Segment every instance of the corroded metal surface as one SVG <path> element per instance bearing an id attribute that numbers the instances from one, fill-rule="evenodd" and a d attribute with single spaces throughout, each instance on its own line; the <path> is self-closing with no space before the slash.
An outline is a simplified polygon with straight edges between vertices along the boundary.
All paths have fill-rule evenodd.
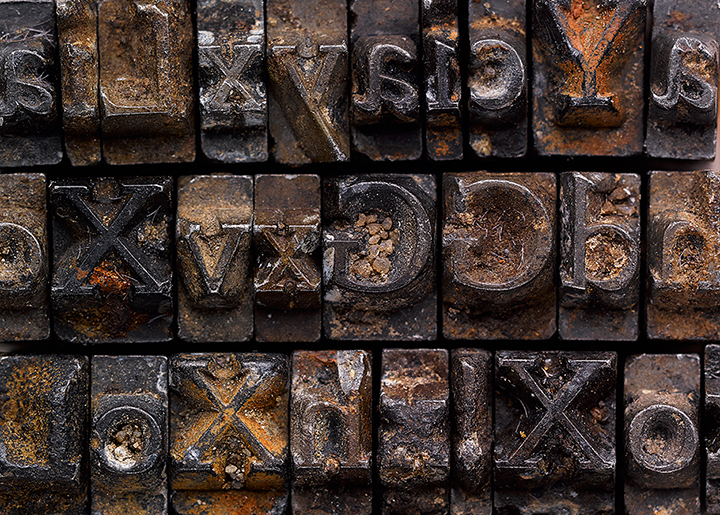
<path id="1" fill-rule="evenodd" d="M 178 195 L 176 237 L 177 261 L 180 280 L 178 290 L 178 336 L 184 340 L 194 342 L 227 341 L 246 341 L 253 335 L 253 297 L 250 254 L 253 213 L 253 180 L 250 176 L 209 175 L 181 177 L 178 182 Z"/>
<path id="2" fill-rule="evenodd" d="M 705 487 L 705 507 L 706 513 L 715 515 L 720 513 L 720 345 L 708 345 L 705 349 L 704 372 L 704 391 L 703 416 L 704 442 L 707 459 L 703 461 L 706 482 Z"/>
<path id="3" fill-rule="evenodd" d="M 639 333 L 640 233 L 640 176 L 633 174 L 563 172 L 560 176 L 560 211 L 561 217 L 560 240 L 560 303 L 558 321 L 560 338 L 570 340 L 637 340 Z"/>
<path id="4" fill-rule="evenodd" d="M 443 175 L 443 201 L 444 211 L 442 247 L 443 255 L 443 335 L 450 339 L 548 339 L 555 333 L 556 323 L 555 259 L 556 197 L 556 180 L 554 174 L 540 173 L 521 174 L 517 173 L 495 174 L 483 172 L 447 174 Z"/>
<path id="5" fill-rule="evenodd" d="M 431 175 L 365 174 L 361 176 L 333 178 L 324 182 L 323 219 L 324 334 L 331 339 L 360 340 L 395 340 L 418 341 L 435 339 L 437 332 L 437 310 L 435 248 L 436 214 L 436 183 Z"/>

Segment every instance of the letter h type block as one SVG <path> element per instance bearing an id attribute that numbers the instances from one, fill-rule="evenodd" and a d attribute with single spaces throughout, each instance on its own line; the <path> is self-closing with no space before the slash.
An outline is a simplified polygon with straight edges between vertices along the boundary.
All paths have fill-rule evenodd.
<path id="1" fill-rule="evenodd" d="M 324 327 L 325 335 L 332 339 L 359 340 L 401 340 L 414 341 L 435 339 L 437 330 L 435 272 L 436 187 L 434 177 L 427 175 L 364 175 L 329 179 L 324 183 L 323 220 L 326 225 L 323 233 Z"/>
<path id="2" fill-rule="evenodd" d="M 640 250 L 640 176 L 628 174 L 564 172 L 560 174 L 561 189 L 560 276 L 561 286 L 558 319 L 560 337 L 569 340 L 636 340 L 638 336 Z"/>
<path id="3" fill-rule="evenodd" d="M 495 388 L 494 507 L 498 515 L 565 513 L 581 515 L 602 515 L 614 513 L 614 496 L 616 463 L 615 436 L 617 355 L 610 352 L 542 352 L 498 351 L 495 363 Z M 528 507 L 523 512 L 517 507 Z"/>
<path id="4" fill-rule="evenodd" d="M 91 364 L 91 426 L 90 445 L 91 471 L 91 514 L 96 515 L 136 514 L 141 515 L 166 515 L 168 511 L 168 494 L 166 469 L 168 438 L 167 358 L 163 356 L 93 356 Z"/>
<path id="5" fill-rule="evenodd" d="M 700 513 L 700 462 L 701 450 L 699 417 L 700 395 L 700 360 L 698 355 L 691 354 L 659 355 L 642 354 L 628 358 L 625 367 L 625 388 L 624 392 L 625 414 L 624 421 L 626 474 L 625 479 L 625 515 L 651 515 L 662 513 L 677 515 L 691 515 Z"/>
<path id="6" fill-rule="evenodd" d="M 383 351 L 379 412 L 381 418 L 378 430 L 378 466 L 383 495 L 382 515 L 443 515 L 449 512 L 450 460 L 450 432 L 449 419 L 450 401 L 448 352 L 444 350 L 426 349 L 387 349 Z"/>
<path id="7" fill-rule="evenodd" d="M 704 382 L 705 386 L 704 409 L 704 419 L 706 461 L 705 479 L 706 477 L 705 507 L 706 513 L 710 515 L 720 514 L 720 345 L 708 345 L 705 349 Z"/>
<path id="8" fill-rule="evenodd" d="M 172 179 L 165 177 L 62 179 L 50 184 L 50 195 L 53 211 L 53 274 L 51 291 L 54 329 L 61 340 L 82 343 L 121 342 L 153 342 L 171 340 L 170 326 L 173 315 L 172 286 L 172 270 L 170 264 L 170 228 L 172 217 Z"/>
<path id="9" fill-rule="evenodd" d="M 36 355 L 32 356 L 0 356 L 0 460 L 0 512 L 6 515 L 52 514 L 63 515 L 87 515 L 87 475 L 86 448 L 88 396 L 88 360 L 84 356 Z"/>
<path id="10" fill-rule="evenodd" d="M 285 512 L 288 502 L 287 476 L 288 436 L 289 362 L 283 354 L 185 354 L 172 356 L 170 364 L 170 451 L 172 506 L 178 515 L 221 513 L 229 515 L 279 515 Z"/>
<path id="11" fill-rule="evenodd" d="M 253 320 L 250 250 L 253 215 L 253 180 L 250 176 L 212 175 L 208 176 L 187 176 L 179 178 L 176 233 L 177 259 L 180 282 L 178 289 L 178 337 L 191 342 L 247 341 L 252 336 Z"/>
<path id="12" fill-rule="evenodd" d="M 369 352 L 358 350 L 329 351 L 296 351 L 293 355 L 292 393 L 290 437 L 294 472 L 292 496 L 293 500 L 292 511 L 294 515 L 371 515 L 372 509 L 372 357 Z"/>

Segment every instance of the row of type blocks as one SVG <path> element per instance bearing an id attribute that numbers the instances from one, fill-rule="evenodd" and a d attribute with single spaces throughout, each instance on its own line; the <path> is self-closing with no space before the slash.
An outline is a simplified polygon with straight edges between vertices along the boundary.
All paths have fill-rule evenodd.
<path id="1" fill-rule="evenodd" d="M 576 0 L 534 0 L 532 7 L 532 45 L 528 51 L 525 0 L 464 0 L 468 26 L 459 31 L 458 0 L 197 0 L 195 32 L 188 0 L 49 0 L 0 0 L 0 63 L 3 98 L 0 104 L 0 166 L 52 164 L 62 160 L 61 127 L 68 158 L 73 165 L 150 163 L 192 161 L 196 155 L 193 51 L 197 51 L 200 143 L 204 154 L 212 160 L 232 163 L 268 160 L 294 165 L 349 160 L 351 154 L 374 160 L 414 160 L 425 154 L 433 160 L 462 159 L 465 145 L 480 157 L 517 157 L 527 154 L 529 119 L 535 150 L 542 155 L 637 155 L 645 149 L 650 156 L 689 159 L 712 159 L 715 149 L 718 85 L 718 38 L 720 7 L 712 0 L 655 0 L 653 14 L 650 90 L 644 94 L 644 42 L 648 9 L 646 0 L 595 2 Z"/>
<path id="2" fill-rule="evenodd" d="M 5 515 L 87 514 L 89 492 L 92 515 L 126 514 L 147 515 L 191 515 L 281 515 L 285 513 L 321 515 L 444 515 L 611 515 L 619 505 L 626 515 L 699 515 L 704 498 L 704 513 L 720 514 L 720 346 L 708 345 L 705 354 L 705 392 L 701 391 L 701 362 L 698 354 L 632 355 L 625 362 L 623 416 L 617 417 L 618 356 L 613 352 L 553 351 L 497 351 L 494 355 L 481 349 L 383 349 L 378 404 L 373 412 L 372 353 L 359 350 L 294 351 L 291 358 L 283 354 L 181 354 L 170 356 L 74 356 L 64 355 L 8 356 L 0 357 L 0 444 L 0 507 Z M 623 423 L 624 446 L 616 444 L 616 427 Z"/>
<path id="3" fill-rule="evenodd" d="M 640 333 L 639 313 L 646 307 L 646 336 L 655 339 L 720 339 L 718 288 L 720 175 L 716 172 L 652 172 L 649 177 L 646 246 L 647 267 L 646 305 L 640 306 L 641 230 L 640 176 L 594 172 L 532 173 L 467 172 L 442 175 L 442 218 L 438 225 L 436 178 L 430 175 L 366 174 L 321 179 L 315 175 L 213 175 L 180 177 L 177 181 L 177 214 L 173 213 L 174 181 L 168 177 L 54 179 L 48 187 L 42 174 L 0 174 L 0 291 L 0 339 L 7 341 L 48 339 L 51 319 L 56 336 L 66 342 L 87 343 L 171 341 L 175 319 L 179 338 L 191 342 L 239 342 L 253 338 L 262 342 L 314 342 L 323 336 L 332 340 L 437 341 L 440 317 L 444 338 L 458 340 L 549 339 L 556 333 L 568 340 L 637 340 Z M 47 228 L 46 196 L 51 204 L 51 232 Z M 48 232 L 52 233 L 52 256 L 48 251 Z"/>

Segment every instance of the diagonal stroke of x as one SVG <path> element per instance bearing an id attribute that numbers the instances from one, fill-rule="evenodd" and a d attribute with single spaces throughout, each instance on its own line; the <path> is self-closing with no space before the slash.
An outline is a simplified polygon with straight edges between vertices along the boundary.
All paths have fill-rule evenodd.
<path id="1" fill-rule="evenodd" d="M 304 255 L 298 258 L 294 257 L 295 252 L 301 245 L 306 235 L 312 231 L 315 227 L 309 226 L 289 226 L 296 231 L 291 238 L 285 238 L 278 236 L 268 229 L 263 229 L 263 233 L 267 239 L 280 256 L 268 263 L 264 267 L 269 267 L 269 271 L 262 274 L 264 279 L 261 284 L 256 284 L 256 288 L 269 289 L 276 288 L 286 269 L 290 269 L 298 279 L 300 288 L 306 287 L 311 289 L 317 286 L 320 280 L 318 271 L 314 268 L 314 264 L 310 261 Z"/>
<path id="2" fill-rule="evenodd" d="M 211 101 L 212 105 L 224 105 L 232 89 L 237 89 L 249 103 L 249 109 L 259 111 L 264 108 L 264 104 L 263 100 L 256 97 L 240 80 L 240 76 L 247 67 L 251 59 L 256 55 L 262 52 L 261 46 L 257 44 L 251 44 L 249 45 L 235 45 L 234 49 L 237 53 L 234 58 L 230 67 L 228 67 L 218 52 L 220 48 L 216 46 L 200 47 L 200 51 L 209 58 L 217 67 L 224 77 Z"/>

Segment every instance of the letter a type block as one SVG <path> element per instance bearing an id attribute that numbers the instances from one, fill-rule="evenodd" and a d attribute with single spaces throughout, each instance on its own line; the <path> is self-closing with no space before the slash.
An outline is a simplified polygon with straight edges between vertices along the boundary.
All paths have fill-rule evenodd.
<path id="1" fill-rule="evenodd" d="M 614 496 L 616 464 L 616 397 L 617 355 L 612 352 L 549 352 L 500 351 L 496 353 L 495 372 L 494 509 L 498 515 L 523 515 L 571 513 L 578 515 L 608 515 L 614 513 L 615 505 Z"/>
<path id="2" fill-rule="evenodd" d="M 271 149 L 276 162 L 293 165 L 320 162 L 348 161 L 350 155 L 348 85 L 347 5 L 345 0 L 267 0 L 267 18 L 268 71 L 270 91 L 270 134 L 274 143 Z"/>
<path id="3" fill-rule="evenodd" d="M 357 350 L 338 351 L 297 351 L 293 353 L 293 366 L 290 438 L 294 471 L 292 511 L 294 515 L 371 515 L 372 508 L 372 357 L 369 352 Z"/>
<path id="4" fill-rule="evenodd" d="M 448 351 L 439 349 L 385 349 L 382 354 L 382 369 L 379 410 L 381 419 L 378 431 L 378 460 L 379 476 L 382 488 L 382 515 L 443 515 L 449 512 L 450 460 L 450 425 L 449 421 L 450 399 Z"/>
<path id="5" fill-rule="evenodd" d="M 720 345 L 708 345 L 705 349 L 705 363 L 704 376 L 705 390 L 703 424 L 705 435 L 706 465 L 705 476 L 706 480 L 705 507 L 706 513 L 714 515 L 720 514 Z"/>
<path id="6" fill-rule="evenodd" d="M 394 340 L 415 341 L 435 339 L 437 331 L 437 305 L 435 257 L 436 205 L 436 186 L 434 177 L 427 175 L 382 175 L 364 174 L 330 179 L 324 183 L 323 210 L 324 230 L 323 234 L 324 332 L 328 338 L 346 340 Z"/>
<path id="7" fill-rule="evenodd" d="M 647 5 L 646 0 L 585 1 L 581 0 L 535 0 L 533 22 L 533 96 L 533 128 L 535 149 L 541 155 L 565 155 L 572 156 L 595 155 L 626 156 L 639 154 L 642 150 L 644 130 L 643 121 L 643 79 L 644 39 Z"/>
<path id="8" fill-rule="evenodd" d="M 683 159 L 711 159 L 715 158 L 718 92 L 718 35 L 720 24 L 720 8 L 714 2 L 695 2 L 691 0 L 655 0 L 653 10 L 653 21 L 652 52 L 647 131 L 645 146 L 648 154 L 653 157 Z"/>
<path id="9" fill-rule="evenodd" d="M 713 171 L 691 171 L 687 172 L 652 172 L 650 176 L 647 245 L 648 264 L 646 306 L 647 333 L 649 338 L 668 339 L 716 340 L 720 338 L 720 278 L 717 271 L 720 266 L 720 256 L 717 251 L 720 244 L 720 208 L 717 192 L 720 187 L 720 173 Z"/>
<path id="10" fill-rule="evenodd" d="M 55 3 L 51 0 L 0 0 L 0 167 L 32 166 L 58 164 L 62 158 L 62 152 L 57 87 Z"/>
<path id="11" fill-rule="evenodd" d="M 99 60 L 100 97 L 102 120 L 102 142 L 104 158 L 109 164 L 137 164 L 193 161 L 195 157 L 194 102 L 192 71 L 192 22 L 187 0 L 98 0 Z"/>
<path id="12" fill-rule="evenodd" d="M 213 175 L 181 177 L 178 182 L 176 241 L 178 270 L 180 277 L 178 292 L 178 336 L 191 342 L 208 342 L 247 341 L 253 334 L 253 300 L 250 253 L 253 212 L 253 180 L 250 176 Z"/>
<path id="13" fill-rule="evenodd" d="M 556 204 L 556 183 L 554 174 L 537 173 L 523 174 L 516 173 L 500 174 L 474 172 L 443 175 L 444 220 L 443 225 L 443 332 L 447 339 L 548 339 L 556 332 L 555 256 Z"/>
<path id="14" fill-rule="evenodd" d="M 624 174 L 565 172 L 560 174 L 561 191 L 560 270 L 560 304 L 558 319 L 560 337 L 569 340 L 637 340 L 639 327 L 640 221 L 640 176 L 633 174 Z"/>
<path id="15" fill-rule="evenodd" d="M 186 354 L 172 356 L 170 364 L 170 452 L 172 503 L 177 515 L 282 515 L 288 506 L 287 474 L 288 441 L 289 362 L 283 354 Z"/>
<path id="16" fill-rule="evenodd" d="M 658 355 L 643 354 L 628 358 L 625 367 L 625 388 L 624 392 L 625 414 L 624 421 L 626 473 L 625 480 L 624 513 L 628 515 L 654 515 L 660 513 L 679 515 L 700 514 L 700 468 L 701 450 L 699 417 L 700 395 L 700 360 L 697 354 Z"/>
<path id="17" fill-rule="evenodd" d="M 43 340 L 49 337 L 49 301 L 47 293 L 47 282 L 49 277 L 46 190 L 45 176 L 40 174 L 0 174 L 0 269 L 0 341 L 29 340 Z"/>
<path id="18" fill-rule="evenodd" d="M 91 461 L 91 514 L 96 515 L 166 515 L 168 511 L 168 495 L 166 470 L 168 439 L 167 357 L 162 356 L 94 356 L 92 360 L 90 457 Z"/>
<path id="19" fill-rule="evenodd" d="M 54 330 L 61 340 L 78 343 L 147 342 L 167 341 L 172 338 L 170 326 L 173 318 L 172 273 L 170 262 L 170 229 L 172 221 L 172 179 L 165 177 L 62 179 L 50 184 L 50 195 L 53 212 L 53 273 L 51 291 Z"/>
<path id="20" fill-rule="evenodd" d="M 0 512 L 6 515 L 50 514 L 63 515 L 87 515 L 87 498 L 86 449 L 88 397 L 88 359 L 80 356 L 36 355 L 32 356 L 0 356 L 0 447 L 3 453 L 0 462 Z"/>

